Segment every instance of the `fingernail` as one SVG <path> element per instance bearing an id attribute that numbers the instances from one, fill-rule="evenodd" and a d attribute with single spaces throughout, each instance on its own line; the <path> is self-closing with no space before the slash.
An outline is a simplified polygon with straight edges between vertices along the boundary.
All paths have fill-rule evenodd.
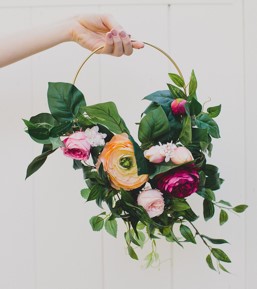
<path id="1" fill-rule="evenodd" d="M 110 39 L 112 39 L 112 33 L 108 32 L 110 33 L 107 33 L 107 37 Z"/>
<path id="2" fill-rule="evenodd" d="M 112 32 L 111 32 L 113 36 L 117 36 L 118 34 L 116 30 L 112 30 Z"/>
<path id="3" fill-rule="evenodd" d="M 121 31 L 119 34 L 121 38 L 125 38 L 127 35 L 125 31 Z"/>

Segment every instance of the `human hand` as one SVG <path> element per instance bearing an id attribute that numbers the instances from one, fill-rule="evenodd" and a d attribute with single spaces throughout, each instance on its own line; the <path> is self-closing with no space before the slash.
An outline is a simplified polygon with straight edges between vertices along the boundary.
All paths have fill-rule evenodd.
<path id="1" fill-rule="evenodd" d="M 73 18 L 73 23 L 71 31 L 71 40 L 92 51 L 101 46 L 105 46 L 99 53 L 109 54 L 114 56 L 131 55 L 133 52 L 133 48 L 137 49 L 144 48 L 144 43 L 137 41 L 131 42 L 130 35 L 126 33 L 122 26 L 110 15 L 104 14 L 85 14 Z"/>

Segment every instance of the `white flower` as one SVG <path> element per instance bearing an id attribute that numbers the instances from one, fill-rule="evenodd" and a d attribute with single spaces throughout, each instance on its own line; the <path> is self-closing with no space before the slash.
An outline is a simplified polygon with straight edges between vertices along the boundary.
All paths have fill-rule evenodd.
<path id="1" fill-rule="evenodd" d="M 169 162 L 171 158 L 173 155 L 174 150 L 178 147 L 177 146 L 171 142 L 172 143 L 169 143 L 161 145 L 161 149 L 160 151 L 163 156 L 165 156 L 165 162 Z"/>
<path id="2" fill-rule="evenodd" d="M 99 133 L 99 127 L 97 126 L 95 126 L 91 128 L 87 128 L 85 131 L 86 136 L 88 141 L 92 147 L 103 146 L 105 145 L 105 142 L 104 137 L 105 139 L 107 135 L 103 133 Z"/>

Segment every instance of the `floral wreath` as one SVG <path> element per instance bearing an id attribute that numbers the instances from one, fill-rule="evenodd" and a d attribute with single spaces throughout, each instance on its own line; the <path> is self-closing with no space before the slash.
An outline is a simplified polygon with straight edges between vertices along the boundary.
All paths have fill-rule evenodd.
<path id="1" fill-rule="evenodd" d="M 196 193 L 203 202 L 203 217 L 206 222 L 219 210 L 219 225 L 227 223 L 229 211 L 240 213 L 244 212 L 248 205 L 232 206 L 229 202 L 222 200 L 216 201 L 215 191 L 219 189 L 224 180 L 220 176 L 218 167 L 207 162 L 206 155 L 211 156 L 213 146 L 212 138 L 220 138 L 219 126 L 214 119 L 220 114 L 221 105 L 209 107 L 204 111 L 203 106 L 197 99 L 197 80 L 193 70 L 188 85 L 174 60 L 163 50 L 149 43 L 144 43 L 158 50 L 172 62 L 178 73 L 168 73 L 173 84 L 168 84 L 168 90 L 157 91 L 143 98 L 151 102 L 144 112 L 138 126 L 138 138 L 140 145 L 133 137 L 113 102 L 109 102 L 87 105 L 83 95 L 74 84 L 81 69 L 91 56 L 104 47 L 99 47 L 89 55 L 78 70 L 73 83 L 49 83 L 48 94 L 48 102 L 50 113 L 41 113 L 25 121 L 26 131 L 34 141 L 43 145 L 42 154 L 34 159 L 27 168 L 26 178 L 30 176 L 42 166 L 49 155 L 58 149 L 62 150 L 65 156 L 72 158 L 74 169 L 82 169 L 86 185 L 81 191 L 81 195 L 87 202 L 94 201 L 102 209 L 101 213 L 91 218 L 90 223 L 94 231 L 99 231 L 104 228 L 112 236 L 117 237 L 117 219 L 122 219 L 126 226 L 126 230 L 124 234 L 129 256 L 134 259 L 138 259 L 135 247 L 143 247 L 147 241 L 152 242 L 151 251 L 145 258 L 147 267 L 160 260 L 156 247 L 158 239 L 163 238 L 182 247 L 184 242 L 196 243 L 199 238 L 209 250 L 206 260 L 209 267 L 214 270 L 229 272 L 222 264 L 232 262 L 227 254 L 215 245 L 229 243 L 223 239 L 215 239 L 201 233 L 196 227 L 194 223 L 200 216 L 191 209 L 190 196 Z"/>

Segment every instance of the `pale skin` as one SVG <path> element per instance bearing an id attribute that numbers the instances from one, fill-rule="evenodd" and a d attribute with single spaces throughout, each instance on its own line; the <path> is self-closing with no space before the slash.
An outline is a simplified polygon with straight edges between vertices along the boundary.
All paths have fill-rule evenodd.
<path id="1" fill-rule="evenodd" d="M 66 42 L 74 42 L 91 51 L 101 46 L 105 47 L 98 53 L 108 54 L 114 56 L 130 55 L 133 53 L 133 49 L 139 49 L 144 47 L 144 43 L 137 41 L 131 41 L 130 36 L 119 23 L 115 20 L 113 16 L 106 14 L 86 14 L 73 17 L 51 25 L 38 27 L 30 30 L 22 32 L 0 39 L 0 67 L 3 67 L 60 44 Z"/>

